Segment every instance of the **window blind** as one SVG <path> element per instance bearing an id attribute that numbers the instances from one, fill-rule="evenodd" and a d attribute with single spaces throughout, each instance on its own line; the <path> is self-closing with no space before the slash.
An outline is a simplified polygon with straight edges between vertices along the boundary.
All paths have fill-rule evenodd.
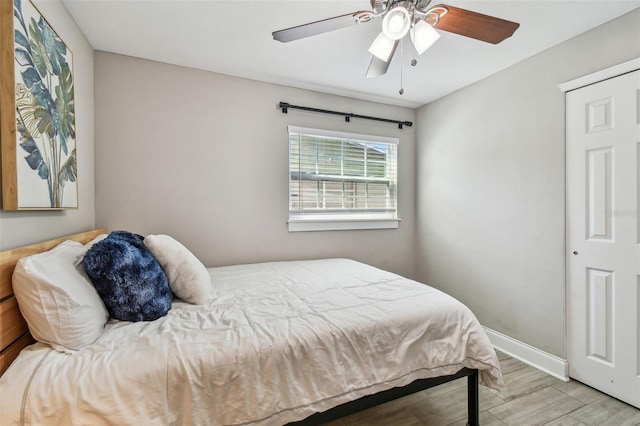
<path id="1" fill-rule="evenodd" d="M 349 215 L 364 218 L 371 216 L 378 218 L 396 218 L 397 204 L 397 139 L 384 137 L 355 134 L 289 126 L 289 206 L 290 216 L 319 215 Z"/>

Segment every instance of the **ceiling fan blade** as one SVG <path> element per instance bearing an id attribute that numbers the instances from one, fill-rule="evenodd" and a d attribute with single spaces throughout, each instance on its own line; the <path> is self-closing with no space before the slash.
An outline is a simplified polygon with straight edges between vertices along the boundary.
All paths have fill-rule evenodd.
<path id="1" fill-rule="evenodd" d="M 373 55 L 366 74 L 366 78 L 372 78 L 384 75 L 387 71 L 393 58 L 399 43 L 399 40 L 396 40 L 393 47 L 390 57 L 389 61 L 384 61 Z"/>
<path id="2" fill-rule="evenodd" d="M 352 26 L 359 23 L 358 16 L 368 13 L 361 11 L 325 19 L 273 32 L 272 35 L 275 40 L 282 42 L 288 42 L 316 35 Z"/>
<path id="3" fill-rule="evenodd" d="M 521 24 L 514 22 L 443 4 L 439 4 L 431 9 L 444 8 L 449 11 L 436 22 L 428 16 L 425 20 L 433 25 L 437 29 L 457 34 L 490 43 L 496 44 L 510 37 Z"/>

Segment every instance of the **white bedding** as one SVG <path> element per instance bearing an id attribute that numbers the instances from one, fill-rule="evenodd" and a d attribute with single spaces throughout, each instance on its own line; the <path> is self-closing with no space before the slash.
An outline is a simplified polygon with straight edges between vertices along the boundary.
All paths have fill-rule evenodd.
<path id="1" fill-rule="evenodd" d="M 133 424 L 274 425 L 300 420 L 314 413 L 371 394 L 423 378 L 453 374 L 463 367 L 480 369 L 480 383 L 496 388 L 503 384 L 498 360 L 489 340 L 473 314 L 460 302 L 433 288 L 348 259 L 267 263 L 210 268 L 213 286 L 210 302 L 200 307 L 176 301 L 167 316 L 152 322 L 110 322 L 97 342 L 71 354 L 60 353 L 38 343 L 24 350 L 0 380 L 0 418 L 4 424 Z"/>

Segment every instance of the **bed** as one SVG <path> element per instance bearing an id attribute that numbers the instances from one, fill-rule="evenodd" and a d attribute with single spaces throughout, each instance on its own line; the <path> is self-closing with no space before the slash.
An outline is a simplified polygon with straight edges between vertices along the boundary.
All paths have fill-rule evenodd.
<path id="1" fill-rule="evenodd" d="M 49 250 L 67 239 L 87 243 L 107 230 L 99 229 L 0 253 L 0 395 L 0 416 L 5 424 L 176 424 L 249 425 L 320 424 L 331 419 L 461 377 L 468 377 L 468 425 L 478 425 L 478 382 L 494 389 L 502 386 L 500 366 L 490 341 L 471 312 L 460 302 L 433 288 L 349 259 L 326 259 L 227 266 L 208 269 L 212 285 L 211 296 L 205 304 L 197 306 L 174 299 L 168 315 L 151 322 L 108 321 L 97 341 L 77 351 L 59 351 L 32 338 L 13 295 L 10 277 L 19 258 Z"/>

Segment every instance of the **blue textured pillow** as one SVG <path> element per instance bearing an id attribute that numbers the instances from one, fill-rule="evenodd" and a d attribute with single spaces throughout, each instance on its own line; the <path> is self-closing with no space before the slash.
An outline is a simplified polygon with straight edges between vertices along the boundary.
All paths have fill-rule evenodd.
<path id="1" fill-rule="evenodd" d="M 113 231 L 106 238 L 92 246 L 85 255 L 83 261 L 85 269 L 112 318 L 128 321 L 151 321 L 166 315 L 171 307 L 172 295 L 165 272 L 152 254 L 144 245 L 142 236 L 124 231 Z"/>

